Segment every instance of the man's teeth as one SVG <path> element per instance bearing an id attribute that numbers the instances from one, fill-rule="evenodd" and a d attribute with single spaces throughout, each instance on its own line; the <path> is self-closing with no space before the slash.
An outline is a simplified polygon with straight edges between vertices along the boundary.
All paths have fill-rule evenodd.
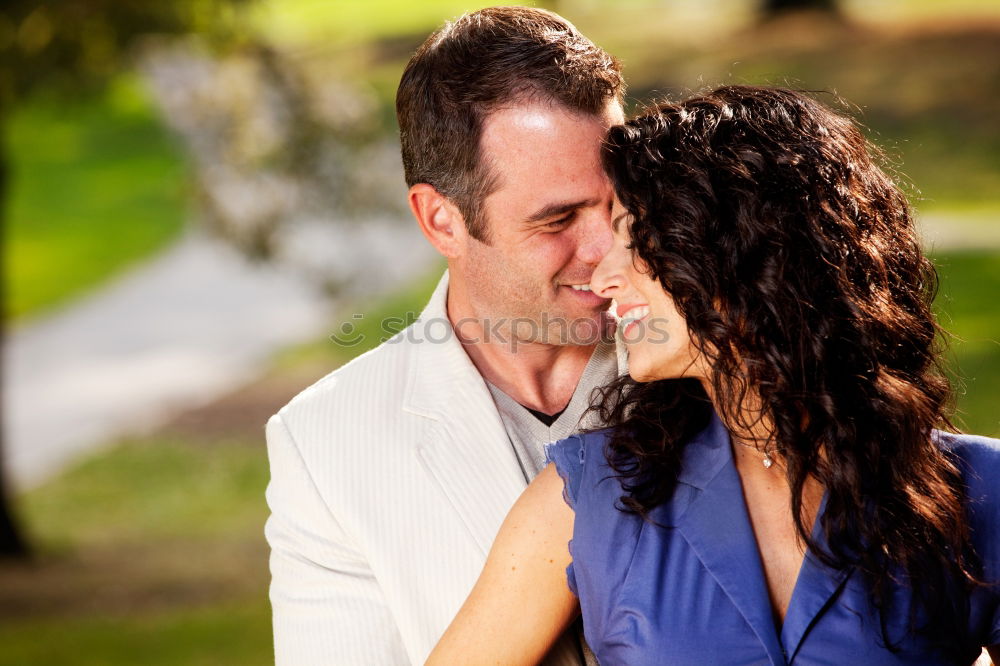
<path id="1" fill-rule="evenodd" d="M 574 290 L 581 291 L 591 291 L 591 288 L 589 284 L 582 284 L 580 285 L 570 285 Z"/>
<path id="2" fill-rule="evenodd" d="M 623 328 L 634 322 L 639 320 L 649 315 L 651 310 L 649 306 L 639 306 L 629 310 L 619 321 L 619 323 Z"/>

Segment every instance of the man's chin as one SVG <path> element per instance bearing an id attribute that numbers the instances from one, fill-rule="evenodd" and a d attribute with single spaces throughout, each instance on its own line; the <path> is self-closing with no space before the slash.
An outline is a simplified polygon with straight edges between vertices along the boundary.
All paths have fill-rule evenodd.
<path id="1" fill-rule="evenodd" d="M 578 309 L 572 310 L 554 310 L 541 315 L 541 329 L 546 331 L 541 340 L 549 344 L 563 346 L 592 346 L 603 341 L 613 340 L 613 321 L 609 320 L 603 309 Z"/>

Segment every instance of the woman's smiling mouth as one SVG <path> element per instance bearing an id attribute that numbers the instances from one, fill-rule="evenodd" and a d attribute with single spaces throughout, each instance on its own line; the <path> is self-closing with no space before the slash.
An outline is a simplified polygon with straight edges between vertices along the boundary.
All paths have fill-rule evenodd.
<path id="1" fill-rule="evenodd" d="M 635 303 L 622 305 L 618 305 L 613 301 L 611 311 L 617 322 L 623 338 L 627 342 L 629 341 L 626 336 L 631 326 L 648 317 L 651 312 L 650 305 L 643 303 Z"/>

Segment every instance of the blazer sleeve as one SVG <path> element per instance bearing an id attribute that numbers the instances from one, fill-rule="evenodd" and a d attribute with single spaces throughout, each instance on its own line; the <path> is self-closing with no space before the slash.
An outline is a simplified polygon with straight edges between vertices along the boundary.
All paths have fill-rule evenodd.
<path id="1" fill-rule="evenodd" d="M 266 524 L 265 534 L 271 549 L 270 562 L 271 576 L 270 596 L 272 607 L 276 666 L 298 666 L 350 664 L 409 664 L 399 631 L 366 558 L 341 527 L 320 495 L 291 432 L 278 414 L 268 421 L 266 432 L 271 475 L 266 495 L 271 514 Z"/>

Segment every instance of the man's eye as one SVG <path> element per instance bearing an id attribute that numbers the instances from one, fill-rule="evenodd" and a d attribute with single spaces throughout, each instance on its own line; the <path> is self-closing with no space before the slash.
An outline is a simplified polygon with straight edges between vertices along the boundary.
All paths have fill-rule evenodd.
<path id="1" fill-rule="evenodd" d="M 548 228 L 559 228 L 564 226 L 572 220 L 576 213 L 571 213 L 559 219 L 546 223 L 544 226 Z"/>

